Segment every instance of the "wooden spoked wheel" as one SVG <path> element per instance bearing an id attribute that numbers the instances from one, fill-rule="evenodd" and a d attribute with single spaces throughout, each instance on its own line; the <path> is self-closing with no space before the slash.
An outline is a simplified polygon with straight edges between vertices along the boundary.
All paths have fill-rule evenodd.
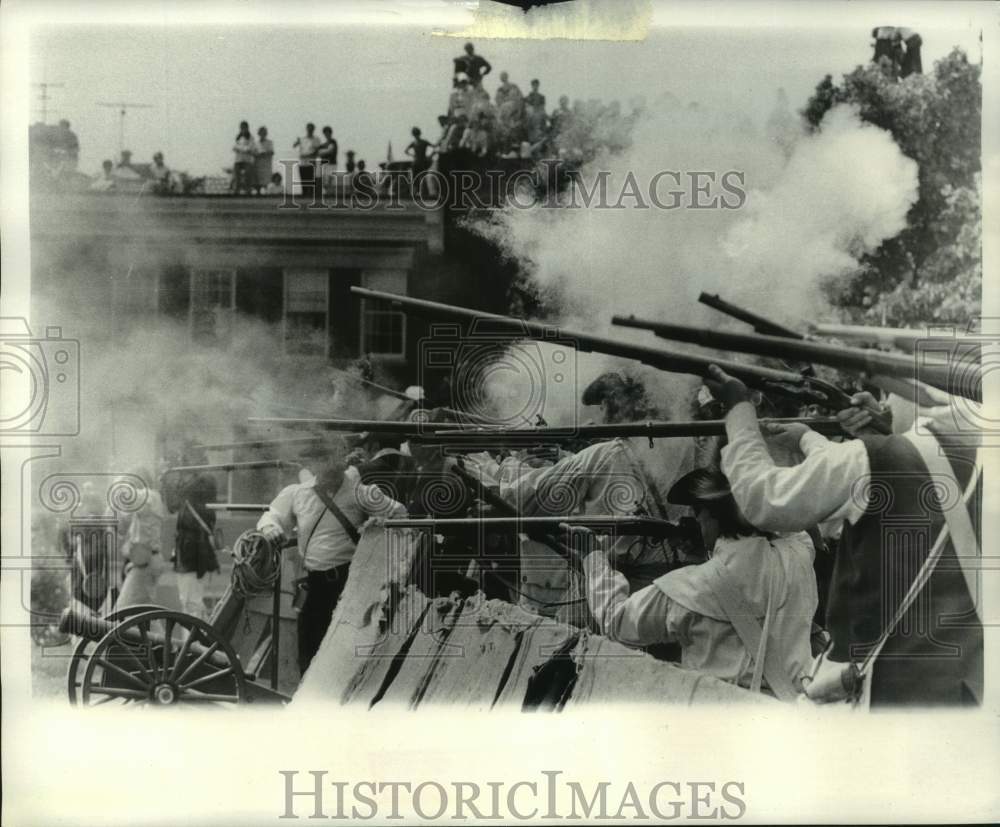
<path id="1" fill-rule="evenodd" d="M 82 636 L 70 658 L 67 675 L 67 685 L 69 701 L 74 705 L 78 704 L 82 672 L 91 654 L 97 645 L 97 641 Z M 113 611 L 102 620 L 114 622 L 121 621 L 132 616 L 150 611 L 161 609 L 162 607 L 149 604 L 141 604 Z"/>
<path id="2" fill-rule="evenodd" d="M 99 641 L 89 655 L 80 688 L 80 699 L 83 706 L 118 705 L 166 706 L 185 705 L 218 705 L 239 704 L 246 700 L 246 679 L 239 660 L 229 644 L 206 622 L 187 614 L 164 609 L 156 609 L 125 618 Z"/>

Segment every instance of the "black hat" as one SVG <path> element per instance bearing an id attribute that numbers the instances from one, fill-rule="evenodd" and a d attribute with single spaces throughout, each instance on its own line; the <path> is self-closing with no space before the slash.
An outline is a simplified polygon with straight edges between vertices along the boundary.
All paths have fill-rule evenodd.
<path id="1" fill-rule="evenodd" d="M 728 481 L 721 471 L 707 468 L 699 468 L 686 474 L 675 483 L 668 492 L 667 499 L 671 504 L 692 506 L 709 502 L 718 501 L 731 496 L 731 492 Z"/>

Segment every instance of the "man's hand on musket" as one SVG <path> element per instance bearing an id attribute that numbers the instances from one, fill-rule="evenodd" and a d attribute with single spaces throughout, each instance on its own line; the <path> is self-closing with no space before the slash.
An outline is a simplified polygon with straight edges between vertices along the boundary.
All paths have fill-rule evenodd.
<path id="1" fill-rule="evenodd" d="M 873 420 L 873 413 L 884 413 L 883 409 L 870 392 L 860 392 L 851 397 L 851 406 L 840 411 L 836 415 L 844 431 L 853 436 L 857 436 L 862 433 L 876 433 L 875 429 L 870 427 Z"/>
<path id="2" fill-rule="evenodd" d="M 728 410 L 741 402 L 750 401 L 750 391 L 741 380 L 726 373 L 715 364 L 708 367 L 708 376 L 703 380 L 715 399 L 722 403 Z"/>
<path id="3" fill-rule="evenodd" d="M 768 440 L 791 452 L 799 452 L 801 438 L 812 429 L 802 423 L 763 423 L 763 430 Z"/>
<path id="4" fill-rule="evenodd" d="M 595 534 L 589 528 L 582 526 L 573 526 L 562 522 L 560 527 L 564 541 L 564 546 L 576 556 L 578 562 L 587 558 L 597 547 Z"/>

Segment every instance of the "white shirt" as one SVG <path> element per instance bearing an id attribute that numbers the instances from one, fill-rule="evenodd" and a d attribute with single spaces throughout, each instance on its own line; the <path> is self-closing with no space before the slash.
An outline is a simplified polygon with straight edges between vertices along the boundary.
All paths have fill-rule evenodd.
<path id="1" fill-rule="evenodd" d="M 603 551 L 594 551 L 584 561 L 589 606 L 604 635 L 632 647 L 664 642 L 678 642 L 682 648 L 682 666 L 707 673 L 732 683 L 749 686 L 754 660 L 708 587 L 710 569 L 722 566 L 734 577 L 747 604 L 763 615 L 767 607 L 768 567 L 775 567 L 774 617 L 767 645 L 777 647 L 779 659 L 793 683 L 810 661 L 810 627 L 818 600 L 813 564 L 814 548 L 807 534 L 800 532 L 768 540 L 762 537 L 720 538 L 708 562 L 674 570 L 653 584 L 630 594 L 626 577 L 611 568 Z"/>
<path id="2" fill-rule="evenodd" d="M 801 437 L 800 448 L 805 456 L 803 463 L 789 467 L 779 467 L 771 457 L 759 428 L 755 410 L 749 402 L 742 402 L 733 407 L 726 417 L 728 443 L 721 451 L 721 470 L 729 481 L 734 498 L 747 520 L 761 530 L 779 532 L 798 531 L 826 523 L 857 522 L 866 510 L 869 499 L 870 468 L 867 450 L 862 440 L 854 439 L 835 444 L 814 431 L 809 431 Z"/>
<path id="3" fill-rule="evenodd" d="M 291 537 L 293 526 L 297 526 L 300 540 L 309 544 L 302 550 L 306 571 L 324 571 L 349 562 L 357 548 L 338 518 L 329 511 L 314 490 L 317 482 L 314 478 L 308 481 L 287 486 L 277 496 L 257 524 L 258 531 L 270 525 L 279 527 L 285 537 Z M 361 525 L 371 516 L 387 518 L 405 516 L 405 507 L 387 496 L 378 486 L 362 484 L 357 468 L 347 467 L 341 485 L 331 498 L 351 523 L 360 531 Z"/>

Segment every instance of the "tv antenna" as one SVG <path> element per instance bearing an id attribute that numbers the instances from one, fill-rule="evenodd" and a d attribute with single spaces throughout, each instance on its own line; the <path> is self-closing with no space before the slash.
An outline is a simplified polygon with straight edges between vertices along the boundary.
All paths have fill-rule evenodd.
<path id="1" fill-rule="evenodd" d="M 61 83 L 39 82 L 41 83 L 33 83 L 32 86 L 39 89 L 39 98 L 42 122 L 47 124 L 48 108 L 48 102 L 52 99 L 48 92 L 49 89 L 60 88 L 64 88 L 65 84 Z"/>
<path id="2" fill-rule="evenodd" d="M 97 106 L 119 109 L 119 155 L 125 147 L 124 137 L 125 135 L 125 120 L 128 109 L 149 108 L 153 108 L 152 104 L 117 101 L 119 102 L 104 102 L 98 101 Z"/>

